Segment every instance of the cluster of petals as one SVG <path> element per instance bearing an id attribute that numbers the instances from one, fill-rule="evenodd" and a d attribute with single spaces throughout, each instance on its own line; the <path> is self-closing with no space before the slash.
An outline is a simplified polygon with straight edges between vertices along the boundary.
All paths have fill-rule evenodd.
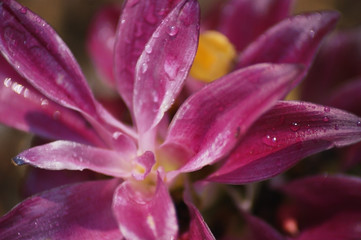
<path id="1" fill-rule="evenodd" d="M 226 34 L 239 32 L 240 36 L 228 35 L 240 52 L 235 69 L 230 73 L 201 88 L 182 102 L 174 116 L 167 114 L 184 85 L 197 50 L 200 21 L 199 6 L 197 0 L 184 0 L 126 1 L 118 20 L 117 13 L 100 15 L 91 35 L 90 49 L 100 72 L 108 79 L 108 83 L 116 89 L 128 108 L 133 121 L 132 125 L 125 124 L 111 115 L 93 95 L 79 66 L 67 46 L 44 20 L 14 0 L 0 0 L 0 79 L 3 83 L 0 87 L 0 123 L 56 141 L 25 150 L 13 159 L 16 164 L 29 164 L 38 168 L 50 170 L 90 170 L 113 178 L 97 180 L 61 186 L 35 195 L 25 200 L 0 219 L 0 235 L 7 239 L 176 239 L 183 236 L 192 239 L 215 239 L 191 199 L 186 193 L 184 201 L 188 207 L 190 217 L 188 231 L 180 233 L 175 209 L 169 189 L 180 175 L 200 170 L 205 166 L 214 165 L 213 171 L 204 181 L 231 184 L 242 184 L 268 179 L 287 170 L 305 157 L 327 149 L 349 145 L 361 140 L 361 117 L 339 109 L 307 102 L 282 100 L 306 75 L 323 38 L 333 29 L 339 16 L 331 11 L 288 16 L 291 0 L 270 0 L 262 17 L 257 14 L 260 1 L 230 0 L 216 23 L 207 23 L 207 27 L 217 27 Z M 246 12 L 253 8 L 251 23 L 257 31 L 245 35 L 250 37 L 237 45 L 243 34 L 232 10 Z M 243 30 L 250 29 L 248 21 Z"/>

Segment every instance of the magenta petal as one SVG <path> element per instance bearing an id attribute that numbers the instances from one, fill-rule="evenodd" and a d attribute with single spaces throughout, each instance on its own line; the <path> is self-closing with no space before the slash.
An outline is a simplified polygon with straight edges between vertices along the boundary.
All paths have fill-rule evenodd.
<path id="1" fill-rule="evenodd" d="M 210 240 L 215 239 L 215 238 L 197 208 L 189 201 L 185 200 L 186 205 L 187 204 L 190 214 L 190 222 L 189 229 L 187 233 L 188 240 L 189 239 L 195 239 Z"/>
<path id="2" fill-rule="evenodd" d="M 180 172 L 197 170 L 208 164 L 212 163 L 224 156 L 232 149 L 249 127 L 258 117 L 275 104 L 276 101 L 289 91 L 293 80 L 297 79 L 299 75 L 302 71 L 300 67 L 295 65 L 286 65 L 260 64 L 236 71 L 206 86 L 201 90 L 189 98 L 179 109 L 170 127 L 169 133 L 164 146 L 184 148 L 192 155 L 195 155 L 183 168 L 179 169 Z"/>
<path id="3" fill-rule="evenodd" d="M 144 192 L 148 190 L 141 189 L 141 187 L 145 187 L 149 188 L 151 186 L 133 186 L 130 182 L 125 182 L 117 188 L 113 201 L 113 210 L 119 225 L 120 230 L 126 239 L 138 240 L 148 239 L 165 240 L 176 239 L 178 228 L 175 209 L 167 188 L 159 176 L 158 175 L 157 186 L 154 194 Z"/>
<path id="4" fill-rule="evenodd" d="M 63 139 L 103 146 L 104 144 L 94 131 L 93 129 L 89 127 L 87 121 L 79 114 L 72 110 L 64 108 L 46 97 L 26 82 L 5 60 L 1 55 L 0 58 L 0 122 L 9 126 L 25 131 L 31 132 L 46 138 L 55 139 Z"/>
<path id="5" fill-rule="evenodd" d="M 98 14 L 95 17 L 91 25 L 87 40 L 87 48 L 98 71 L 103 80 L 106 80 L 111 86 L 115 86 L 115 82 L 113 70 L 113 59 L 114 47 L 116 31 L 117 24 L 121 13 L 121 9 L 116 5 L 111 5 L 113 6 L 108 6 L 100 10 Z"/>
<path id="6" fill-rule="evenodd" d="M 269 225 L 265 222 L 257 217 L 251 215 L 247 213 L 244 213 L 245 218 L 247 222 L 249 234 L 251 235 L 246 239 L 251 240 L 286 240 L 286 238 L 284 237 Z"/>
<path id="7" fill-rule="evenodd" d="M 182 85 L 188 74 L 196 52 L 198 42 L 199 22 L 199 6 L 197 1 L 193 0 L 184 0 L 165 18 L 153 34 L 138 61 L 136 66 L 133 102 L 135 118 L 139 132 L 143 133 L 157 125 L 162 118 L 164 114 L 170 107 L 181 89 Z"/>
<path id="8" fill-rule="evenodd" d="M 135 69 L 138 59 L 143 51 L 146 44 L 159 24 L 180 0 L 154 0 L 150 1 L 128 0 L 123 8 L 116 35 L 115 49 L 114 68 L 118 90 L 123 99 L 130 109 L 132 109 L 133 103 L 133 94 L 135 75 Z"/>
<path id="9" fill-rule="evenodd" d="M 305 65 L 307 70 L 310 65 L 317 50 L 324 36 L 333 29 L 339 17 L 338 12 L 322 12 L 320 13 L 312 13 L 295 16 L 284 20 L 270 29 L 261 36 L 244 50 L 240 57 L 238 67 L 243 67 L 262 62 L 281 63 L 296 63 Z"/>
<path id="10" fill-rule="evenodd" d="M 89 169 L 101 173 L 113 176 L 125 178 L 130 176 L 132 167 L 131 161 L 134 156 L 131 156 L 127 154 L 122 154 L 119 152 L 98 148 L 73 142 L 63 141 L 58 141 L 39 146 L 26 150 L 14 158 L 14 162 L 19 165 L 26 164 L 30 164 L 37 167 L 50 170 L 78 170 Z"/>
<path id="11" fill-rule="evenodd" d="M 111 210 L 111 204 L 113 193 L 119 182 L 118 180 L 108 180 L 104 181 L 99 181 L 82 183 L 74 185 L 69 185 L 53 189 L 27 199 L 18 205 L 11 211 L 0 219 L 0 235 L 2 239 L 69 239 L 73 240 L 98 239 L 116 240 L 122 238 Z"/>
<path id="12" fill-rule="evenodd" d="M 145 178 L 150 172 L 156 161 L 155 162 L 155 157 L 152 151 L 146 151 L 145 153 L 138 157 L 134 159 L 135 165 L 135 167 L 132 173 L 132 176 L 138 180 L 144 180 Z"/>
<path id="13" fill-rule="evenodd" d="M 25 7 L 12 0 L 4 0 L 0 6 L 0 50 L 11 65 L 38 90 L 51 99 L 65 106 L 75 109 L 79 109 L 89 114 L 94 114 L 95 110 L 94 99 L 81 71 L 76 61 L 68 48 L 56 33 L 45 21 Z"/>
<path id="14" fill-rule="evenodd" d="M 346 112 L 337 109 L 304 102 L 282 101 L 257 121 L 229 157 L 225 164 L 208 178 L 208 180 L 219 182 L 234 184 L 240 184 L 267 179 L 280 173 L 291 167 L 305 157 L 333 147 L 339 147 L 351 144 L 361 140 L 361 118 Z"/>
<path id="15" fill-rule="evenodd" d="M 361 220 L 361 211 L 354 211 L 350 212 L 346 212 L 340 213 L 329 219 L 319 225 L 306 230 L 302 232 L 299 236 L 294 239 L 296 240 L 318 240 L 322 239 L 333 240 L 356 240 L 360 239 L 361 233 L 361 226 L 360 228 Z"/>
<path id="16" fill-rule="evenodd" d="M 231 0 L 226 3 L 219 19 L 217 30 L 225 34 L 234 45 L 238 51 L 242 50 L 257 37 L 272 25 L 289 16 L 292 0 Z"/>

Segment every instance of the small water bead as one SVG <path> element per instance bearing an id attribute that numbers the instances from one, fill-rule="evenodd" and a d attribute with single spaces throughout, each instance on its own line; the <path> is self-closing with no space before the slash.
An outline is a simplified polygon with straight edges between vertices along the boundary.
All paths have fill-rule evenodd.
<path id="1" fill-rule="evenodd" d="M 323 118 L 323 122 L 329 122 L 330 119 L 326 116 L 324 117 Z"/>
<path id="2" fill-rule="evenodd" d="M 329 113 L 330 111 L 330 107 L 326 106 L 325 105 L 324 110 L 325 112 Z"/>
<path id="3" fill-rule="evenodd" d="M 118 131 L 117 131 L 115 132 L 114 132 L 112 136 L 114 138 L 112 139 L 116 139 L 115 140 L 119 138 L 119 137 L 122 133 Z"/>
<path id="4" fill-rule="evenodd" d="M 176 26 L 169 26 L 167 30 L 168 35 L 173 37 L 177 35 L 179 31 L 179 28 Z"/>
<path id="5" fill-rule="evenodd" d="M 296 122 L 293 122 L 290 127 L 291 130 L 295 132 L 297 132 L 300 128 L 300 124 Z"/>
<path id="6" fill-rule="evenodd" d="M 141 71 L 143 74 L 147 72 L 146 71 L 148 70 L 148 64 L 147 63 L 143 63 L 141 67 Z"/>
<path id="7" fill-rule="evenodd" d="M 27 8 L 25 7 L 23 7 L 20 9 L 20 13 L 25 14 L 27 13 Z"/>
<path id="8" fill-rule="evenodd" d="M 361 121 L 357 121 L 356 125 L 360 127 L 361 125 Z"/>
<path id="9" fill-rule="evenodd" d="M 263 143 L 269 146 L 277 146 L 277 137 L 269 135 L 266 135 L 263 139 Z"/>
<path id="10" fill-rule="evenodd" d="M 311 29 L 309 32 L 312 39 L 313 37 L 314 39 L 315 33 L 315 31 Z"/>
<path id="11" fill-rule="evenodd" d="M 152 50 L 152 45 L 151 47 L 148 43 L 145 47 L 145 52 L 149 54 L 152 53 L 153 49 Z"/>

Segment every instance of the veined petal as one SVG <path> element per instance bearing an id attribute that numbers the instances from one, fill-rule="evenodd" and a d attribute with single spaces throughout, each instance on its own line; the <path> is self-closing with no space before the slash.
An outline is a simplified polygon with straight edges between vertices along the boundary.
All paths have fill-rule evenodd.
<path id="1" fill-rule="evenodd" d="M 176 5 L 181 0 L 156 0 L 148 1 L 128 0 L 123 8 L 116 35 L 114 62 L 114 68 L 117 87 L 120 94 L 131 111 L 133 108 L 133 94 L 135 75 L 135 70 L 136 64 L 145 47 L 146 44 L 159 24 Z"/>
<path id="2" fill-rule="evenodd" d="M 60 139 L 69 140 L 101 146 L 104 146 L 104 144 L 87 122 L 80 114 L 72 110 L 62 107 L 46 97 L 28 83 L 6 62 L 4 58 L 0 55 L 0 88 L 0 122 L 7 125 L 24 131 L 31 132 L 46 138 L 53 139 Z"/>
<path id="3" fill-rule="evenodd" d="M 302 68 L 296 65 L 260 64 L 236 71 L 206 86 L 201 90 L 189 98 L 179 109 L 170 127 L 169 133 L 163 147 L 172 147 L 176 146 L 183 148 L 193 156 L 184 167 L 178 170 L 180 172 L 185 172 L 197 170 L 208 164 L 211 164 L 223 157 L 231 150 L 256 119 L 275 104 L 277 100 L 290 90 L 293 80 L 297 79 L 300 73 L 302 73 Z"/>
<path id="4" fill-rule="evenodd" d="M 262 33 L 277 22 L 289 16 L 290 10 L 292 4 L 291 0 L 232 0 L 227 2 L 221 12 L 218 25 L 217 30 L 225 34 L 234 45 L 238 51 L 242 50 Z"/>
<path id="5" fill-rule="evenodd" d="M 4 0 L 0 6 L 0 51 L 6 59 L 20 75 L 24 77 L 31 85 L 48 98 L 61 105 L 78 111 L 88 120 L 109 145 L 117 145 L 111 136 L 115 127 L 124 133 L 133 135 L 130 129 L 118 122 L 95 100 L 77 63 L 67 46 L 50 26 L 41 18 L 16 2 L 12 0 Z M 130 145 L 132 141 L 124 136 L 119 138 L 123 144 Z"/>
<path id="6" fill-rule="evenodd" d="M 278 63 L 296 63 L 306 65 L 305 72 L 308 70 L 318 48 L 325 35 L 329 33 L 334 27 L 340 15 L 336 12 L 326 12 L 314 13 L 310 13 L 291 17 L 282 21 L 270 29 L 261 36 L 244 50 L 239 59 L 238 67 L 243 67 L 263 62 Z"/>
<path id="7" fill-rule="evenodd" d="M 355 143 L 361 140 L 361 118 L 349 113 L 337 109 L 304 102 L 284 101 L 280 101 L 277 105 L 257 121 L 229 157 L 223 166 L 209 177 L 208 180 L 213 181 L 234 184 L 241 184 L 250 182 L 263 180 L 274 176 L 288 169 L 305 157 L 333 147 L 339 147 Z"/>
<path id="8" fill-rule="evenodd" d="M 89 239 L 105 239 L 110 240 L 123 239 L 111 211 L 111 204 L 113 193 L 120 180 L 104 180 L 64 186 L 47 191 L 27 199 L 18 205 L 11 211 L 0 219 L 0 234 L 3 239 L 72 239 L 76 240 Z"/>
<path id="9" fill-rule="evenodd" d="M 11 0 L 4 0 L 0 6 L 0 51 L 7 60 L 23 77 L 43 94 L 58 103 L 71 108 L 84 111 L 89 114 L 94 114 L 96 108 L 94 104 L 94 99 L 77 62 L 66 45 L 56 33 L 45 21 L 35 14 L 15 1 Z"/>
<path id="10" fill-rule="evenodd" d="M 148 42 L 136 65 L 134 89 L 133 101 L 135 118 L 139 132 L 143 133 L 157 125 L 162 118 L 164 114 L 170 107 L 181 89 L 183 83 L 187 76 L 196 53 L 199 29 L 199 6 L 197 1 L 193 0 L 184 0 L 177 5 L 161 23 Z"/>
<path id="11" fill-rule="evenodd" d="M 37 167 L 50 170 L 78 170 L 89 169 L 101 173 L 112 176 L 126 178 L 131 176 L 131 170 L 132 168 L 131 161 L 134 156 L 131 156 L 127 154 L 122 155 L 122 153 L 81 144 L 73 142 L 63 141 L 57 141 L 51 143 L 39 146 L 26 150 L 14 158 L 14 162 L 18 165 L 26 164 L 30 164 Z"/>
<path id="12" fill-rule="evenodd" d="M 117 219 L 120 230 L 126 239 L 141 240 L 146 239 L 153 240 L 151 239 L 163 240 L 176 239 L 178 228 L 175 209 L 167 188 L 159 176 L 158 177 L 155 193 L 143 192 L 149 190 L 150 186 L 146 186 L 147 190 L 142 189 L 138 186 L 135 186 L 128 182 L 125 182 L 116 189 L 113 201 L 113 211 Z"/>
<path id="13" fill-rule="evenodd" d="M 113 69 L 113 59 L 114 47 L 116 32 L 117 25 L 121 12 L 121 8 L 116 5 L 112 5 L 104 8 L 99 11 L 91 24 L 87 40 L 87 49 L 90 54 L 100 76 L 110 85 L 115 87 L 115 81 Z"/>

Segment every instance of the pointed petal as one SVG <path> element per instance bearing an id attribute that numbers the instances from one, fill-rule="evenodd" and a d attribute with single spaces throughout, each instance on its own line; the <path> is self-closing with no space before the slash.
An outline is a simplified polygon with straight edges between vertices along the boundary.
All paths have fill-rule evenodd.
<path id="1" fill-rule="evenodd" d="M 115 80 L 113 70 L 113 58 L 115 38 L 117 25 L 121 12 L 121 8 L 116 5 L 112 5 L 104 8 L 99 11 L 92 22 L 90 27 L 88 36 L 87 41 L 87 48 L 100 76 L 109 84 L 115 87 Z"/>
<path id="2" fill-rule="evenodd" d="M 265 222 L 259 218 L 251 215 L 247 213 L 243 213 L 244 217 L 247 222 L 250 237 L 246 239 L 253 240 L 286 240 L 286 238 L 284 237 L 273 228 Z"/>
<path id="3" fill-rule="evenodd" d="M 103 146 L 104 144 L 87 122 L 81 115 L 72 110 L 64 108 L 46 97 L 26 82 L 5 60 L 1 55 L 0 58 L 0 91 L 0 122 L 7 125 L 24 131 L 31 132 L 46 138 L 71 140 L 79 142 Z"/>
<path id="4" fill-rule="evenodd" d="M 302 99 L 309 101 L 325 104 L 333 90 L 339 87 L 345 81 L 357 77 L 361 75 L 361 68 L 359 67 L 361 64 L 361 28 L 335 33 L 328 38 L 327 38 L 316 57 L 314 63 L 302 84 Z"/>
<path id="5" fill-rule="evenodd" d="M 79 66 L 68 48 L 65 44 L 50 26 L 41 18 L 16 2 L 12 0 L 4 0 L 0 6 L 0 50 L 11 65 L 38 90 L 51 99 L 65 106 L 75 109 L 79 109 L 87 113 L 92 114 L 95 112 L 94 99 Z"/>
<path id="6" fill-rule="evenodd" d="M 289 91 L 293 80 L 297 78 L 302 71 L 299 66 L 291 65 L 282 65 L 260 64 L 236 71 L 208 85 L 188 99 L 179 109 L 170 127 L 169 134 L 165 142 L 164 146 L 184 148 L 184 150 L 195 156 L 184 166 L 179 171 L 191 171 L 199 169 L 208 164 L 212 164 L 220 158 L 228 154 L 248 128 L 258 117 L 271 107 L 280 98 Z"/>
<path id="7" fill-rule="evenodd" d="M 221 12 L 218 25 L 217 30 L 225 34 L 234 45 L 238 51 L 242 50 L 250 43 L 266 30 L 279 21 L 289 16 L 292 0 L 232 0 L 227 2 Z"/>
<path id="8" fill-rule="evenodd" d="M 317 240 L 322 239 L 333 240 L 337 240 L 341 239 L 344 240 L 356 240 L 360 238 L 361 234 L 361 226 L 360 228 L 361 220 L 361 211 L 355 211 L 357 212 L 351 211 L 353 212 L 346 212 L 338 214 L 319 225 L 312 228 L 307 229 L 300 234 L 295 240 Z"/>
<path id="9" fill-rule="evenodd" d="M 229 157 L 225 164 L 208 178 L 209 180 L 219 182 L 234 184 L 240 184 L 267 179 L 281 173 L 291 167 L 305 157 L 333 147 L 339 147 L 351 144 L 361 140 L 361 118 L 346 112 L 337 109 L 304 102 L 282 101 L 257 121 Z"/>
<path id="10" fill-rule="evenodd" d="M 37 167 L 50 170 L 79 170 L 88 169 L 108 175 L 125 178 L 130 176 L 132 167 L 131 164 L 131 160 L 133 156 L 126 154 L 122 155 L 121 153 L 113 151 L 67 141 L 58 141 L 39 146 L 26 150 L 13 159 L 17 165 L 30 164 Z"/>
<path id="11" fill-rule="evenodd" d="M 150 172 L 156 161 L 155 162 L 155 157 L 152 151 L 146 151 L 145 153 L 135 159 L 135 167 L 132 172 L 132 176 L 138 180 L 144 180 L 145 178 Z"/>
<path id="12" fill-rule="evenodd" d="M 199 6 L 197 1 L 193 0 L 184 0 L 165 18 L 156 30 L 147 44 L 137 63 L 135 75 L 134 94 L 133 99 L 135 120 L 139 131 L 143 133 L 157 125 L 162 118 L 164 114 L 170 107 L 181 89 L 182 85 L 188 74 L 196 52 L 198 42 L 199 22 Z"/>
<path id="13" fill-rule="evenodd" d="M 107 180 L 102 181 L 89 182 L 72 185 L 68 185 L 45 192 L 27 199 L 18 205 L 11 211 L 0 219 L 0 234 L 3 239 L 68 239 L 72 240 L 95 239 L 105 239 L 110 240 L 123 238 L 117 226 L 111 210 L 111 202 L 114 191 L 118 184 L 118 180 Z"/>
<path id="14" fill-rule="evenodd" d="M 215 239 L 215 238 L 203 218 L 201 214 L 191 201 L 185 199 L 185 203 L 187 204 L 189 210 L 190 216 L 190 222 L 189 229 L 186 235 L 187 235 L 188 239 L 194 239 L 211 240 Z"/>
<path id="15" fill-rule="evenodd" d="M 180 0 L 173 0 L 169 1 L 159 0 L 148 1 L 128 0 L 123 8 L 116 35 L 115 49 L 114 68 L 117 87 L 120 94 L 130 110 L 133 104 L 133 94 L 135 75 L 135 69 L 137 61 L 144 49 L 146 44 L 159 24 Z"/>
<path id="16" fill-rule="evenodd" d="M 147 194 L 139 187 L 132 186 L 130 182 L 125 182 L 120 186 L 116 190 L 113 201 L 113 210 L 119 225 L 120 230 L 126 239 L 135 239 L 133 240 L 152 239 L 163 240 L 176 239 L 178 228 L 174 205 L 173 204 L 167 188 L 159 176 L 158 175 L 157 186 L 154 194 L 149 193 Z M 151 186 L 144 186 L 148 188 Z"/>
<path id="17" fill-rule="evenodd" d="M 279 63 L 296 63 L 306 65 L 305 74 L 308 69 L 319 46 L 325 35 L 329 33 L 334 27 L 340 15 L 336 12 L 328 12 L 324 12 L 304 14 L 288 18 L 277 24 L 262 35 L 248 47 L 243 52 L 240 57 L 238 67 L 243 67 L 262 62 Z"/>

